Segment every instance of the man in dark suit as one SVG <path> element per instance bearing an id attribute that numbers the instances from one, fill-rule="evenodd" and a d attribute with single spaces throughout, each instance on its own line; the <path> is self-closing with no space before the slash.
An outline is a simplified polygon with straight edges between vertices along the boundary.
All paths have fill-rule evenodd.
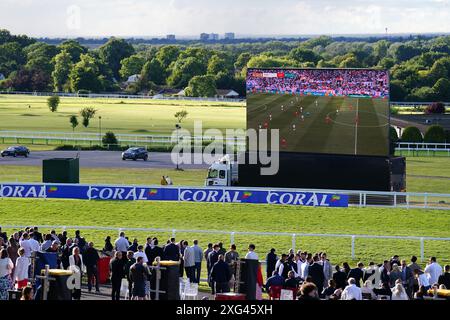
<path id="1" fill-rule="evenodd" d="M 438 283 L 439 285 L 443 285 L 448 289 L 450 289 L 450 265 L 445 265 L 444 268 L 444 272 L 441 276 L 440 275 L 438 279 Z"/>
<path id="2" fill-rule="evenodd" d="M 115 254 L 115 257 L 111 260 L 110 264 L 111 278 L 112 290 L 111 294 L 112 300 L 120 300 L 120 291 L 122 279 L 123 279 L 125 275 L 124 272 L 125 261 L 122 257 L 122 252 L 118 250 Z"/>
<path id="3" fill-rule="evenodd" d="M 96 292 L 98 293 L 100 292 L 99 287 L 99 274 L 97 266 L 97 262 L 98 262 L 100 258 L 97 251 L 94 247 L 94 246 L 93 242 L 89 242 L 88 247 L 85 252 L 83 256 L 83 261 L 86 267 L 88 280 L 88 291 L 91 292 L 93 279 L 95 276 L 95 282 Z"/>
<path id="4" fill-rule="evenodd" d="M 410 267 L 407 266 L 406 260 L 401 260 L 401 280 L 406 292 L 410 299 L 414 298 L 413 297 L 414 277 L 413 271 L 412 271 Z"/>
<path id="5" fill-rule="evenodd" d="M 354 278 L 356 283 L 355 283 L 357 287 L 360 287 L 361 285 L 360 283 L 364 276 L 364 272 L 363 269 L 364 265 L 361 261 L 357 264 L 357 268 L 355 268 L 351 269 L 348 275 L 348 279 L 353 278 Z"/>
<path id="6" fill-rule="evenodd" d="M 156 257 L 160 257 L 162 260 L 162 258 L 164 255 L 163 248 L 162 248 L 157 244 L 159 243 L 157 238 L 153 238 L 152 243 L 153 241 L 153 246 L 147 246 L 145 252 L 147 256 L 148 261 L 148 265 L 152 265 Z"/>
<path id="7" fill-rule="evenodd" d="M 43 239 L 42 234 L 38 231 L 38 227 L 34 227 L 33 235 L 34 239 L 40 243 L 44 242 L 43 241 Z"/>
<path id="8" fill-rule="evenodd" d="M 218 261 L 214 264 L 211 270 L 211 272 L 212 294 L 219 293 L 225 293 L 230 291 L 229 282 L 231 278 L 230 269 L 228 265 L 224 260 L 224 257 L 221 253 L 218 257 Z"/>
<path id="9" fill-rule="evenodd" d="M 336 270 L 333 275 L 333 280 L 335 281 L 336 285 L 336 289 L 340 289 L 344 290 L 347 285 L 347 276 L 345 272 L 341 271 L 340 266 L 336 264 L 335 269 Z"/>
<path id="10" fill-rule="evenodd" d="M 175 244 L 175 238 L 171 238 L 169 243 L 164 247 L 163 252 L 163 260 L 179 261 L 180 259 L 180 251 L 179 247 Z"/>
<path id="11" fill-rule="evenodd" d="M 275 250 L 273 247 L 267 255 L 266 260 L 266 265 L 267 279 L 271 277 L 275 268 L 275 267 L 277 260 L 277 255 L 275 254 Z"/>
<path id="12" fill-rule="evenodd" d="M 211 266 L 211 270 L 212 270 L 212 268 L 218 260 L 219 254 L 219 250 L 220 248 L 218 244 L 214 244 L 213 249 L 208 255 L 207 263 Z M 214 286 L 211 280 L 211 272 L 210 270 L 210 274 L 208 276 L 208 282 L 213 291 L 214 291 Z"/>
<path id="13" fill-rule="evenodd" d="M 320 265 L 319 258 L 316 254 L 313 258 L 313 264 L 309 266 L 308 271 L 308 275 L 312 277 L 312 281 L 317 287 L 319 294 L 323 291 L 324 280 L 324 276 L 323 267 L 321 263 Z"/>

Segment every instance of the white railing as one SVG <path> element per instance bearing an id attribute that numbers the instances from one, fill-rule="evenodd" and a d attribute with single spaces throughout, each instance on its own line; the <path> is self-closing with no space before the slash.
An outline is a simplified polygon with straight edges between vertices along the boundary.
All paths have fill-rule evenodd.
<path id="1" fill-rule="evenodd" d="M 379 235 L 347 234 L 331 234 L 309 233 L 267 232 L 252 232 L 213 230 L 170 229 L 152 228 L 97 226 L 72 226 L 50 225 L 38 225 L 32 224 L 33 227 L 37 227 L 43 229 L 77 230 L 117 231 L 118 234 L 123 231 L 146 232 L 153 232 L 170 233 L 172 237 L 176 237 L 176 233 L 201 234 L 212 234 L 229 235 L 230 244 L 235 244 L 235 236 L 273 236 L 288 237 L 292 240 L 288 246 L 296 252 L 298 239 L 303 237 L 338 238 L 346 238 L 350 240 L 350 255 L 352 259 L 356 259 L 356 239 L 383 239 L 406 240 L 415 240 L 419 242 L 420 250 L 420 260 L 425 261 L 425 241 L 450 241 L 449 237 L 432 237 Z M 29 225 L 2 225 L 3 229 L 12 229 L 16 230 L 25 228 Z"/>
<path id="2" fill-rule="evenodd" d="M 67 142 L 82 142 L 99 143 L 102 136 L 100 133 L 83 133 L 61 132 L 43 132 L 21 131 L 0 131 L 0 139 L 4 141 L 4 139 L 11 139 L 19 143 L 21 139 L 31 140 L 31 143 L 34 144 L 35 140 L 39 140 Z M 150 135 L 120 134 L 116 134 L 119 143 L 132 143 L 136 145 L 141 144 L 145 145 L 148 144 L 173 144 L 173 136 L 156 134 Z M 186 136 L 180 135 L 179 139 L 185 141 L 210 141 L 214 140 L 214 137 L 208 136 Z M 245 137 L 240 137 L 230 138 L 224 137 L 223 140 L 226 143 L 231 143 L 240 146 L 245 146 Z"/>
<path id="3" fill-rule="evenodd" d="M 437 154 L 450 156 L 450 143 L 424 143 L 402 142 L 397 142 L 395 145 L 395 151 L 400 153 L 400 155 L 410 156 L 419 155 L 433 156 Z"/>

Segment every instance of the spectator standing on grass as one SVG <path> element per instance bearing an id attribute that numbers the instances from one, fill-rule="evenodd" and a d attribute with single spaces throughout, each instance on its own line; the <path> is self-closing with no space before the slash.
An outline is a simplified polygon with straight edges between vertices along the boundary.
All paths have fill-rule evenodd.
<path id="1" fill-rule="evenodd" d="M 362 278 L 363 280 L 364 273 L 363 269 L 364 265 L 362 262 L 358 262 L 357 267 L 353 269 L 351 269 L 348 275 L 348 278 L 354 278 L 355 282 L 356 287 L 360 287 L 361 283 Z"/>
<path id="2" fill-rule="evenodd" d="M 133 242 L 131 246 L 129 246 L 127 250 L 130 251 L 132 251 L 136 253 L 138 250 L 138 241 L 135 237 L 135 239 L 133 239 Z"/>
<path id="3" fill-rule="evenodd" d="M 268 278 L 272 275 L 274 270 L 275 270 L 275 266 L 277 261 L 277 256 L 275 253 L 276 250 L 273 247 L 267 255 L 266 260 L 266 270 L 267 278 Z"/>
<path id="4" fill-rule="evenodd" d="M 230 271 L 228 264 L 224 260 L 224 256 L 220 254 L 218 257 L 218 261 L 214 264 L 211 270 L 211 272 L 212 294 L 221 293 L 225 293 L 230 291 L 229 284 L 231 278 Z"/>
<path id="5" fill-rule="evenodd" d="M 105 242 L 104 246 L 103 251 L 106 255 L 111 256 L 114 249 L 114 247 L 111 242 L 111 238 L 112 237 L 108 236 L 105 238 Z"/>
<path id="6" fill-rule="evenodd" d="M 164 255 L 163 248 L 162 248 L 158 245 L 159 243 L 157 238 L 156 237 L 152 239 L 152 243 L 151 248 L 149 251 L 150 255 L 150 257 L 148 260 L 148 264 L 151 265 L 152 265 L 156 258 L 156 257 L 160 257 L 162 259 Z"/>
<path id="7" fill-rule="evenodd" d="M 405 259 L 401 260 L 401 278 L 403 287 L 404 287 L 407 294 L 411 299 L 412 297 L 413 290 L 414 284 L 414 275 L 410 267 L 407 266 L 406 261 Z"/>
<path id="8" fill-rule="evenodd" d="M 88 282 L 88 291 L 91 292 L 92 288 L 92 283 L 95 277 L 95 284 L 96 292 L 98 293 L 100 292 L 99 287 L 99 274 L 97 266 L 97 264 L 99 260 L 100 259 L 97 251 L 94 247 L 94 243 L 89 241 L 88 246 L 88 247 L 85 252 L 83 256 L 84 256 L 84 260 L 86 267 Z"/>
<path id="9" fill-rule="evenodd" d="M 138 257 L 142 257 L 143 259 L 143 263 L 148 263 L 148 259 L 147 256 L 144 251 L 144 247 L 141 245 L 140 244 L 137 248 L 137 251 L 134 251 L 130 249 L 127 251 L 133 251 L 134 253 L 134 259 L 138 260 Z"/>
<path id="10" fill-rule="evenodd" d="M 180 249 L 175 243 L 175 238 L 172 237 L 169 242 L 169 243 L 164 246 L 163 253 L 163 260 L 178 261 L 180 260 Z"/>
<path id="11" fill-rule="evenodd" d="M 337 290 L 338 289 L 342 289 L 343 290 L 346 286 L 347 280 L 347 276 L 345 272 L 341 270 L 339 265 L 337 265 L 336 264 L 335 269 L 336 270 L 333 275 L 333 280 L 335 281 Z"/>
<path id="12" fill-rule="evenodd" d="M 33 237 L 38 243 L 42 243 L 43 242 L 43 238 L 41 233 L 38 231 L 38 227 L 34 227 L 31 232 L 33 233 Z"/>
<path id="13" fill-rule="evenodd" d="M 184 275 L 184 253 L 185 249 L 184 240 L 182 240 L 176 245 L 179 247 L 180 257 L 180 261 L 179 259 L 180 264 L 179 269 L 179 277 L 181 277 L 181 279 Z"/>
<path id="14" fill-rule="evenodd" d="M 130 278 L 133 283 L 133 298 L 139 300 L 145 300 L 146 293 L 145 292 L 145 284 L 149 276 L 148 267 L 144 266 L 143 257 L 138 257 L 136 261 L 130 268 Z M 120 295 L 120 288 L 119 293 Z"/>
<path id="15" fill-rule="evenodd" d="M 348 285 L 343 291 L 341 296 L 341 300 L 362 300 L 362 292 L 360 288 L 356 285 L 356 279 L 355 279 L 351 277 L 348 280 Z"/>
<path id="16" fill-rule="evenodd" d="M 295 274 L 292 270 L 288 272 L 288 276 L 286 280 L 284 282 L 284 288 L 287 289 L 297 289 L 299 284 L 299 281 L 295 278 Z"/>
<path id="17" fill-rule="evenodd" d="M 245 257 L 245 259 L 255 260 L 259 260 L 258 256 L 254 251 L 256 248 L 254 244 L 250 244 L 248 248 L 248 251 Z"/>
<path id="18" fill-rule="evenodd" d="M 7 252 L 9 257 L 12 261 L 14 265 L 16 264 L 16 260 L 18 257 L 18 251 L 20 247 L 19 247 L 18 243 L 14 237 L 12 235 L 11 238 L 9 240 L 9 244 L 7 248 Z"/>
<path id="19" fill-rule="evenodd" d="M 411 262 L 408 266 L 414 274 L 414 272 L 415 270 L 420 269 L 422 268 L 415 262 L 417 262 L 417 258 L 416 256 L 412 256 L 410 262 L 411 260 Z"/>
<path id="20" fill-rule="evenodd" d="M 13 288 L 13 283 L 11 278 L 11 274 L 14 267 L 14 265 L 10 258 L 8 257 L 7 250 L 5 249 L 1 249 L 0 252 L 0 300 L 8 300 L 9 296 L 7 291 Z"/>
<path id="21" fill-rule="evenodd" d="M 313 260 L 313 264 L 309 266 L 308 271 L 308 275 L 312 277 L 312 282 L 316 285 L 317 289 L 318 292 L 322 293 L 323 290 L 324 278 L 323 266 L 320 264 L 318 255 L 314 255 Z"/>
<path id="22" fill-rule="evenodd" d="M 211 280 L 211 272 L 212 268 L 218 260 L 219 255 L 218 250 L 219 252 L 219 246 L 218 244 L 214 244 L 213 249 L 208 255 L 208 262 L 211 269 L 210 268 L 210 272 L 208 275 L 208 282 L 211 288 L 214 290 L 212 281 Z"/>
<path id="23" fill-rule="evenodd" d="M 80 248 L 78 247 L 73 247 L 72 254 L 69 258 L 69 262 L 70 268 L 74 268 L 75 272 L 79 273 L 80 279 L 82 279 L 83 273 L 85 269 L 85 264 L 84 264 L 82 255 L 80 253 Z M 80 300 L 81 296 L 81 288 L 75 288 L 73 291 L 73 299 L 76 300 Z"/>
<path id="24" fill-rule="evenodd" d="M 226 250 L 227 249 L 223 248 L 223 243 L 221 242 L 218 243 L 219 247 L 219 255 L 224 255 L 225 257 Z"/>
<path id="25" fill-rule="evenodd" d="M 439 285 L 444 285 L 446 289 L 449 289 L 450 291 L 450 265 L 445 265 L 444 270 L 446 271 L 439 277 L 438 282 Z"/>
<path id="26" fill-rule="evenodd" d="M 192 247 L 194 252 L 195 270 L 195 282 L 198 283 L 200 282 L 201 272 L 201 265 L 203 257 L 203 252 L 201 248 L 200 248 L 198 244 L 198 240 L 194 240 L 193 243 L 194 243 Z"/>
<path id="27" fill-rule="evenodd" d="M 437 284 L 440 276 L 441 276 L 442 272 L 442 267 L 437 263 L 436 258 L 437 257 L 431 257 L 428 264 L 427 265 L 424 270 L 424 272 L 427 276 L 429 280 L 429 284 L 432 285 Z"/>
<path id="28" fill-rule="evenodd" d="M 213 250 L 213 245 L 212 243 L 208 243 L 207 247 L 204 251 L 203 253 L 207 266 L 207 273 L 209 279 L 210 271 L 212 266 L 209 263 L 209 255 Z"/>
<path id="29" fill-rule="evenodd" d="M 51 245 L 53 240 L 51 235 L 50 234 L 46 234 L 45 237 L 45 241 L 42 243 L 41 247 L 41 251 L 46 251 Z"/>
<path id="30" fill-rule="evenodd" d="M 112 290 L 111 294 L 112 300 L 120 300 L 120 292 L 122 279 L 124 278 L 124 273 L 125 267 L 124 269 L 125 263 L 123 258 L 122 260 L 122 252 L 120 251 L 116 251 L 115 254 L 114 258 L 110 261 L 110 265 L 111 279 Z"/>
<path id="31" fill-rule="evenodd" d="M 323 289 L 322 295 L 325 299 L 329 299 L 329 298 L 336 290 L 336 282 L 332 279 L 331 278 L 328 282 L 327 287 Z"/>
<path id="32" fill-rule="evenodd" d="M 364 283 L 371 277 L 375 274 L 376 270 L 375 263 L 370 261 L 368 267 L 364 268 L 363 270 L 364 274 L 362 282 Z M 375 278 L 372 279 L 372 284 L 375 284 Z"/>
<path id="33" fill-rule="evenodd" d="M 128 282 L 129 299 L 131 300 L 132 294 L 133 283 L 131 278 L 130 275 L 130 269 L 132 265 L 136 262 L 133 251 L 128 251 L 127 254 L 127 261 L 124 266 L 124 273 L 126 278 Z"/>
<path id="34" fill-rule="evenodd" d="M 76 239 L 78 241 L 78 245 L 80 249 L 80 253 L 83 254 L 85 252 L 87 245 L 85 238 L 81 236 L 80 231 L 81 230 L 76 230 L 75 233 L 75 241 Z"/>
<path id="35" fill-rule="evenodd" d="M 268 278 L 265 285 L 266 291 L 269 292 L 271 286 L 280 286 L 280 287 L 284 285 L 284 281 L 283 277 L 280 276 L 276 270 L 274 270 L 271 277 Z"/>
<path id="36" fill-rule="evenodd" d="M 343 270 L 342 270 L 346 275 L 346 279 L 348 279 L 350 271 L 351 271 L 351 269 L 348 263 L 346 262 L 344 262 L 343 265 Z"/>
<path id="37" fill-rule="evenodd" d="M 226 263 L 229 265 L 231 276 L 234 279 L 235 270 L 236 264 L 235 264 L 238 260 L 239 259 L 239 255 L 237 251 L 236 250 L 236 246 L 235 244 L 231 244 L 230 249 L 229 251 L 225 253 L 224 258 Z"/>
<path id="38" fill-rule="evenodd" d="M 193 247 L 188 246 L 188 241 L 184 241 L 184 245 L 185 249 L 184 250 L 184 254 L 183 258 L 185 271 L 187 277 L 191 283 L 195 283 L 196 282 L 195 271 L 195 253 Z"/>
<path id="39" fill-rule="evenodd" d="M 429 279 L 425 273 L 421 270 L 420 269 L 416 269 L 414 272 L 416 279 L 417 277 L 419 287 L 421 286 L 425 288 L 427 290 L 431 288 L 431 283 L 430 285 Z"/>
<path id="40" fill-rule="evenodd" d="M 123 260 L 124 259 L 126 258 L 126 254 L 128 250 L 129 244 L 128 240 L 125 237 L 125 233 L 120 231 L 119 238 L 117 238 L 114 244 L 115 248 L 116 251 L 120 251 L 122 254 L 121 256 Z"/>
<path id="41" fill-rule="evenodd" d="M 30 264 L 30 258 L 25 257 L 25 252 L 23 248 L 20 248 L 18 251 L 19 256 L 16 260 L 16 264 L 15 265 L 13 281 L 17 281 L 17 289 L 20 289 L 27 286 L 28 282 L 29 275 L 28 272 Z"/>
<path id="42" fill-rule="evenodd" d="M 326 253 L 322 253 L 321 255 L 321 259 L 323 268 L 324 276 L 324 283 L 323 287 L 327 288 L 329 280 L 332 279 L 333 273 L 333 269 L 331 264 L 327 257 Z"/>
<path id="43" fill-rule="evenodd" d="M 69 258 L 72 252 L 73 246 L 73 242 L 71 238 L 68 238 L 65 245 L 64 245 L 62 249 L 61 260 L 62 268 L 66 270 L 70 265 L 69 260 Z"/>
<path id="44" fill-rule="evenodd" d="M 392 289 L 395 285 L 397 280 L 400 279 L 401 279 L 401 272 L 399 267 L 395 262 L 392 266 L 392 269 L 389 275 L 389 280 L 390 286 Z"/>

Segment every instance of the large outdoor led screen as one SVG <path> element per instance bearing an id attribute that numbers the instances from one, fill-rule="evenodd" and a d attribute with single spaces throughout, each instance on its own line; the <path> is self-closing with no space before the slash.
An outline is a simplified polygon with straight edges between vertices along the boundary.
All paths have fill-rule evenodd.
<path id="1" fill-rule="evenodd" d="M 246 85 L 247 93 L 247 128 L 259 130 L 264 129 L 279 129 L 279 151 L 357 155 L 389 156 L 389 76 L 386 70 L 352 69 L 248 69 Z M 252 145 L 248 144 L 248 151 L 256 151 Z"/>

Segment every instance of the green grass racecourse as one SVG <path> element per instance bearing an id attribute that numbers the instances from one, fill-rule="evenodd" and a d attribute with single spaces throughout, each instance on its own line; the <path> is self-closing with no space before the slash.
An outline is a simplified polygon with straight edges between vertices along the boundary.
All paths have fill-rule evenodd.
<path id="1" fill-rule="evenodd" d="M 131 184 L 146 185 L 159 184 L 161 175 L 170 175 L 175 185 L 203 185 L 206 174 L 206 170 L 194 170 L 176 171 L 172 169 L 162 169 L 158 168 L 146 169 L 122 169 L 112 170 L 108 168 L 80 168 L 80 177 L 81 183 L 86 183 Z M 449 158 L 445 157 L 407 157 L 407 191 L 412 192 L 450 193 L 450 167 L 448 166 Z M 37 182 L 42 182 L 42 168 L 39 166 L 20 166 L 0 165 L 0 181 Z"/>
<path id="2" fill-rule="evenodd" d="M 91 201 L 26 199 L 2 199 L 0 203 L 0 225 L 26 225 L 33 224 L 70 226 L 70 225 L 155 228 L 225 231 L 240 231 L 304 233 L 388 235 L 449 237 L 450 212 L 435 210 L 368 208 L 357 208 L 339 209 L 284 206 L 226 204 L 150 202 Z M 379 262 L 395 254 L 405 258 L 413 254 L 420 255 L 420 243 L 416 240 L 391 240 L 356 239 L 356 259 L 367 263 L 373 260 Z M 351 238 L 297 237 L 296 247 L 311 252 L 327 251 L 332 262 L 340 262 L 351 260 Z M 245 248 L 250 241 L 256 244 L 258 254 L 263 257 L 272 246 L 282 253 L 292 247 L 291 236 L 271 236 L 235 235 L 235 241 L 241 254 L 245 252 Z M 425 241 L 425 256 L 436 255 L 440 261 L 450 261 L 450 245 L 441 241 Z M 198 238 L 203 248 L 209 242 L 221 241 L 228 246 L 230 242 L 230 234 L 190 234 L 177 232 L 177 240 Z M 104 237 L 108 234 L 116 237 L 117 231 L 86 230 L 82 233 L 90 240 L 94 241 L 98 247 L 102 247 Z M 130 238 L 137 237 L 142 244 L 147 236 L 159 236 L 163 241 L 170 237 L 171 232 L 131 232 L 126 232 Z"/>
<path id="3" fill-rule="evenodd" d="M 102 116 L 102 132 L 110 130 L 115 133 L 134 134 L 171 134 L 177 121 L 174 116 L 176 112 L 184 109 L 188 112 L 188 116 L 182 123 L 182 127 L 191 130 L 195 121 L 202 121 L 204 129 L 213 128 L 222 129 L 244 128 L 246 111 L 244 102 L 219 102 L 141 99 L 114 99 L 61 97 L 61 101 L 57 112 L 51 113 L 47 105 L 47 97 L 19 95 L 0 95 L 0 130 L 40 131 L 44 132 L 48 131 L 69 132 L 73 131 L 68 120 L 71 115 L 79 115 L 80 108 L 93 107 L 98 110 L 95 119 L 92 119 L 88 128 L 84 128 L 81 123 L 82 118 L 78 116 L 80 125 L 74 131 L 79 133 L 88 132 L 98 132 L 99 121 L 98 116 Z"/>

